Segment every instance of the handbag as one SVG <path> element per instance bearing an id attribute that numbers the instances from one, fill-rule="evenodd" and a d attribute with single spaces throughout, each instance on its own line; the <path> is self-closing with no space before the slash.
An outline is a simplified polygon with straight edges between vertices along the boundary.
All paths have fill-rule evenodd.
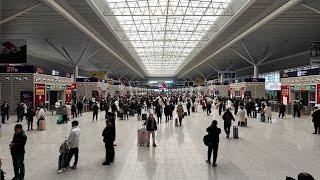
<path id="1" fill-rule="evenodd" d="M 203 141 L 206 146 L 209 146 L 210 142 L 209 144 L 209 135 L 208 134 L 203 137 Z"/>

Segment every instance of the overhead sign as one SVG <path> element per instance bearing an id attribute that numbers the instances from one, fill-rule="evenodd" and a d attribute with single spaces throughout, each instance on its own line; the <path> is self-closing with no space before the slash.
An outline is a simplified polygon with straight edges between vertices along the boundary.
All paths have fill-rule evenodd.
<path id="1" fill-rule="evenodd" d="M 289 71 L 291 72 L 284 71 L 280 72 L 280 77 L 283 78 L 298 77 L 307 76 L 316 75 L 320 75 L 320 68 L 312 68 L 314 69 L 309 69 L 294 71 Z"/>
<path id="2" fill-rule="evenodd" d="M 18 65 L 19 66 L 11 65 L 6 65 L 4 66 L 0 66 L 0 73 L 35 73 L 35 70 L 34 66 L 28 65 L 24 66 Z"/>
<path id="3" fill-rule="evenodd" d="M 265 89 L 270 91 L 281 90 L 281 83 L 271 82 L 266 82 L 265 85 Z"/>
<path id="4" fill-rule="evenodd" d="M 246 78 L 245 77 L 244 82 L 265 82 L 265 79 L 263 78 Z"/>

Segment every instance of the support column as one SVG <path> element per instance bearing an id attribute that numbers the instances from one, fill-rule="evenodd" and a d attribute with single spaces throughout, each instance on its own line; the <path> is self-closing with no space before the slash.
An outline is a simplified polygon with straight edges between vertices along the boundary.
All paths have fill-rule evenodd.
<path id="1" fill-rule="evenodd" d="M 253 65 L 254 71 L 253 78 L 258 78 L 258 65 Z"/>
<path id="2" fill-rule="evenodd" d="M 75 65 L 73 71 L 74 82 L 76 82 L 76 78 L 78 77 L 78 65 Z"/>
<path id="3" fill-rule="evenodd" d="M 220 84 L 224 84 L 224 73 L 223 72 L 219 72 L 220 76 L 219 78 L 220 80 Z"/>

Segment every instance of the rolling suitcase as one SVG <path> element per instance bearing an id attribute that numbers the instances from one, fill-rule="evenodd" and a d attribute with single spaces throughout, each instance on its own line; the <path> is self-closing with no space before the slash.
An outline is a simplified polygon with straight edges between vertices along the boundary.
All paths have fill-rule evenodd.
<path id="1" fill-rule="evenodd" d="M 138 145 L 142 146 L 146 144 L 147 142 L 147 140 L 148 136 L 147 138 L 148 132 L 147 134 L 146 128 L 142 127 L 144 128 L 139 129 L 138 132 Z"/>
<path id="2" fill-rule="evenodd" d="M 253 111 L 253 118 L 257 118 L 257 111 Z"/>
<path id="3" fill-rule="evenodd" d="M 67 153 L 65 154 L 61 154 L 59 155 L 58 164 L 58 170 L 62 169 L 64 166 L 67 159 L 68 154 Z"/>
<path id="4" fill-rule="evenodd" d="M 237 139 L 238 137 L 238 126 L 233 126 L 233 138 Z"/>
<path id="5" fill-rule="evenodd" d="M 261 122 L 265 122 L 265 114 L 263 112 L 261 115 Z"/>
<path id="6" fill-rule="evenodd" d="M 46 127 L 45 120 L 39 120 L 39 131 L 47 130 L 46 129 Z"/>
<path id="7" fill-rule="evenodd" d="M 192 112 L 195 112 L 195 108 L 196 107 L 192 106 Z"/>

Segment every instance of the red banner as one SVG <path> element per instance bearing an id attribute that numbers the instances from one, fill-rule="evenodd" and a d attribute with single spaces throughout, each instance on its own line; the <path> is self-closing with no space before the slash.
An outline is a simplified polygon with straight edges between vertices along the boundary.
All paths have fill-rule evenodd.
<path id="1" fill-rule="evenodd" d="M 289 96 L 290 86 L 288 85 L 283 85 L 285 86 L 281 86 L 281 102 L 285 104 L 285 105 L 289 104 Z"/>
<path id="2" fill-rule="evenodd" d="M 320 104 L 320 84 L 317 84 L 316 88 L 318 89 L 316 89 L 317 95 L 316 94 L 317 104 Z"/>
<path id="3" fill-rule="evenodd" d="M 46 92 L 46 85 L 44 84 L 35 84 L 35 89 L 34 87 L 35 92 L 34 90 L 35 96 L 34 96 L 35 98 L 35 107 L 37 107 L 43 105 L 44 105 Z"/>

